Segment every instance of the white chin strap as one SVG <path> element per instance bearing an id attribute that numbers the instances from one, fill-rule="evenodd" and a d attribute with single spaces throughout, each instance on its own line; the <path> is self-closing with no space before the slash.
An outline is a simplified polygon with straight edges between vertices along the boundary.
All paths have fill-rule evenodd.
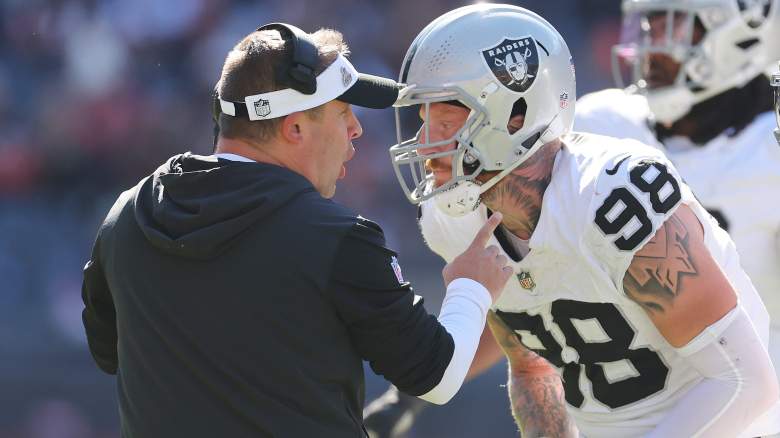
<path id="1" fill-rule="evenodd" d="M 461 217 L 477 209 L 481 201 L 481 195 L 491 188 L 503 178 L 525 162 L 544 145 L 558 138 L 553 132 L 562 132 L 559 125 L 560 119 L 557 113 L 536 141 L 522 157 L 484 183 L 478 184 L 472 180 L 466 181 L 458 181 L 449 189 L 435 195 L 436 205 L 444 213 L 454 217 Z"/>
<path id="2" fill-rule="evenodd" d="M 437 206 L 441 211 L 450 216 L 457 217 L 461 217 L 475 210 L 480 205 L 481 186 L 478 185 L 471 181 L 460 181 L 448 190 L 438 194 L 434 197 Z"/>
<path id="3" fill-rule="evenodd" d="M 352 87 L 358 81 L 358 73 L 352 64 L 343 55 L 338 55 L 335 61 L 316 77 L 317 86 L 315 94 L 308 95 L 290 88 L 244 97 L 245 102 L 233 102 L 219 99 L 221 110 L 225 115 L 236 116 L 236 105 L 245 105 L 249 119 L 253 121 L 277 118 L 296 112 L 303 111 L 319 106 L 335 99 Z"/>
<path id="4" fill-rule="evenodd" d="M 450 189 L 438 194 L 434 197 L 438 208 L 449 216 L 457 217 L 461 217 L 477 209 L 481 201 L 481 195 L 494 186 L 495 184 L 525 161 L 526 160 L 519 160 L 510 166 L 502 171 L 486 182 L 480 185 L 472 181 L 459 181 Z"/>
<path id="5" fill-rule="evenodd" d="M 668 87 L 663 89 L 655 90 L 648 92 L 646 97 L 648 105 L 656 121 L 664 125 L 670 125 L 680 119 L 690 111 L 695 101 L 695 97 L 691 91 L 684 87 Z"/>

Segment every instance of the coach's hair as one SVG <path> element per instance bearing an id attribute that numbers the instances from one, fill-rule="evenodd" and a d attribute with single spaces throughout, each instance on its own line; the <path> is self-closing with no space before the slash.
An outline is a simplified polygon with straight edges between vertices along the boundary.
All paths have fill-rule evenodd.
<path id="1" fill-rule="evenodd" d="M 279 70 L 289 68 L 292 62 L 292 43 L 288 40 L 284 40 L 277 30 L 254 31 L 240 41 L 227 55 L 216 90 L 221 99 L 243 103 L 245 96 L 252 95 L 290 88 L 290 84 L 285 83 L 282 74 L 277 74 Z M 259 144 L 274 138 L 284 116 L 267 120 L 251 121 L 242 117 L 234 117 L 221 113 L 217 121 L 221 137 L 234 139 L 243 138 Z M 349 49 L 341 33 L 332 29 L 321 29 L 309 35 L 318 48 L 319 62 L 314 73 L 318 75 L 323 71 L 341 54 L 345 56 L 349 54 Z M 304 112 L 310 117 L 316 119 L 321 116 L 322 105 Z"/>

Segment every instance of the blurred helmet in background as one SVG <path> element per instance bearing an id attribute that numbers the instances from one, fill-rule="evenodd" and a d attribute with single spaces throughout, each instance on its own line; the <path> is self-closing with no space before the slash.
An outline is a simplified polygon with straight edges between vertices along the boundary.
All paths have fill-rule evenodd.
<path id="1" fill-rule="evenodd" d="M 621 43 L 612 48 L 613 74 L 619 87 L 633 85 L 632 89 L 646 95 L 650 108 L 658 122 L 670 125 L 688 113 L 692 106 L 729 89 L 742 86 L 763 72 L 780 57 L 780 0 L 624 0 L 622 4 L 623 16 Z"/>

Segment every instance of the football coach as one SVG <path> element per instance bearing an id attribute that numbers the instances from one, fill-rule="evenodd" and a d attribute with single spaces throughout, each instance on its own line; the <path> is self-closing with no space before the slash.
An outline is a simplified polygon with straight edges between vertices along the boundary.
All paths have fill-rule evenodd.
<path id="1" fill-rule="evenodd" d="M 116 377 L 122 437 L 366 437 L 362 421 L 364 386 L 362 360 L 404 392 L 434 403 L 445 403 L 457 392 L 472 361 L 489 307 L 512 273 L 495 247 L 484 247 L 501 218 L 497 214 L 475 237 L 470 247 L 442 271 L 448 289 L 438 318 L 427 314 L 409 283 L 404 281 L 396 254 L 386 246 L 381 227 L 331 200 L 338 180 L 345 176 L 345 164 L 356 153 L 351 142 L 363 133 L 350 105 L 384 109 L 394 104 L 398 88 L 394 81 L 358 73 L 346 58 L 348 50 L 340 32 L 322 29 L 310 35 L 290 25 L 273 23 L 249 34 L 228 53 L 215 92 L 213 108 L 218 129 L 214 155 L 200 156 L 189 153 L 174 156 L 118 198 L 100 228 L 83 276 L 83 320 L 91 353 L 100 369 Z"/>

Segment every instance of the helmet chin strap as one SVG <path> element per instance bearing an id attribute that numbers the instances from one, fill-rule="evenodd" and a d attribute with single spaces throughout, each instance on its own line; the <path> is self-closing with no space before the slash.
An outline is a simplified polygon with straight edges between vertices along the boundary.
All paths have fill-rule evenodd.
<path id="1" fill-rule="evenodd" d="M 526 160 L 518 160 L 484 183 L 479 185 L 473 181 L 460 181 L 455 184 L 449 189 L 435 196 L 436 204 L 439 209 L 450 216 L 457 217 L 461 217 L 477 209 L 481 201 L 481 195 L 491 188 L 503 178 L 510 173 Z"/>
<path id="2" fill-rule="evenodd" d="M 491 188 L 503 178 L 525 162 L 544 145 L 558 138 L 554 133 L 560 120 L 556 114 L 526 154 L 522 156 L 508 167 L 482 184 L 475 183 L 474 180 L 458 181 L 451 188 L 433 196 L 438 208 L 446 214 L 455 217 L 461 217 L 477 209 L 481 201 L 481 195 Z"/>

